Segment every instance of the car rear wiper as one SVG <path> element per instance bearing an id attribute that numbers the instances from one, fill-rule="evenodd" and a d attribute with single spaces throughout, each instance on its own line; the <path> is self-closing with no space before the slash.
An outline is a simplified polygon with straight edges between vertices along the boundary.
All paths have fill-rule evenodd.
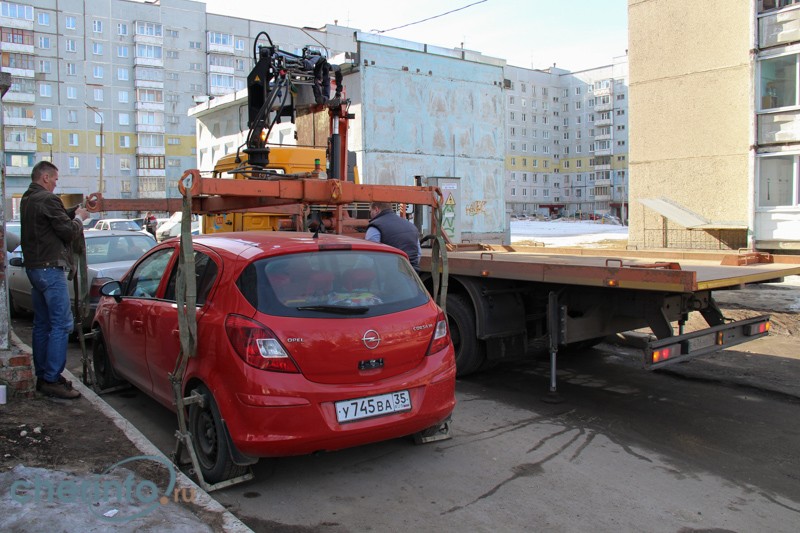
<path id="1" fill-rule="evenodd" d="M 315 305 L 311 306 L 300 306 L 295 309 L 305 311 L 313 311 L 328 312 L 351 315 L 364 314 L 370 309 L 366 306 L 347 306 L 325 305 Z"/>

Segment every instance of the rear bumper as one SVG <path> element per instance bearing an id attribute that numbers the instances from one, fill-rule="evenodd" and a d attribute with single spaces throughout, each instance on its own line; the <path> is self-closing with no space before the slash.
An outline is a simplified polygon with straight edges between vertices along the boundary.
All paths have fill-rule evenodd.
<path id="1" fill-rule="evenodd" d="M 321 385 L 308 382 L 301 374 L 282 374 L 282 389 L 292 393 L 257 394 L 240 392 L 229 396 L 229 402 L 220 402 L 219 394 L 215 393 L 233 442 L 240 453 L 256 457 L 271 457 L 297 455 L 348 448 L 409 435 L 438 424 L 450 416 L 455 406 L 455 368 L 452 350 L 448 349 L 438 354 L 428 356 L 423 364 L 413 371 L 381 382 L 357 386 Z M 400 391 L 409 390 L 412 408 L 408 411 L 343 423 L 337 421 L 334 402 Z"/>

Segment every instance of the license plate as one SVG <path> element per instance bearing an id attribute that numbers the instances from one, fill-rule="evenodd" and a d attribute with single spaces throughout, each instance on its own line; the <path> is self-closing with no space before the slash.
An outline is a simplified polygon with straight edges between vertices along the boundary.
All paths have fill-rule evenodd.
<path id="1" fill-rule="evenodd" d="M 337 402 L 335 403 L 337 419 L 340 423 L 406 411 L 411 410 L 411 403 L 409 394 L 406 390 L 391 393 Z"/>

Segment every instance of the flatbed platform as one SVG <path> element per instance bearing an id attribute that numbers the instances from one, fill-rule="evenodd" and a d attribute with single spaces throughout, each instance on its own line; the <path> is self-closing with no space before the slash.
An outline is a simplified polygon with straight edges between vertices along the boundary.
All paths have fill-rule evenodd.
<path id="1" fill-rule="evenodd" d="M 447 253 L 449 274 L 548 283 L 603 287 L 612 287 L 669 292 L 688 292 L 739 287 L 745 284 L 769 281 L 792 275 L 800 275 L 800 256 L 775 255 L 745 252 L 641 251 L 485 245 L 459 245 Z M 424 249 L 420 264 L 422 271 L 430 271 L 430 249 Z"/>

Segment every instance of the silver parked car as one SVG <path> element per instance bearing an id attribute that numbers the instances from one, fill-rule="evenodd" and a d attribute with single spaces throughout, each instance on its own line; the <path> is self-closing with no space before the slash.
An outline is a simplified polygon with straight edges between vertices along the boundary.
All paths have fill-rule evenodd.
<path id="1" fill-rule="evenodd" d="M 157 244 L 151 234 L 121 230 L 94 230 L 84 232 L 87 254 L 89 297 L 89 313 L 83 318 L 84 330 L 89 328 L 100 297 L 99 288 L 107 282 L 120 279 L 143 254 Z M 31 285 L 23 267 L 9 264 L 7 268 L 10 308 L 12 313 L 33 312 Z M 21 247 L 16 247 L 11 258 L 22 257 Z M 71 300 L 74 306 L 73 283 L 68 282 Z"/>

